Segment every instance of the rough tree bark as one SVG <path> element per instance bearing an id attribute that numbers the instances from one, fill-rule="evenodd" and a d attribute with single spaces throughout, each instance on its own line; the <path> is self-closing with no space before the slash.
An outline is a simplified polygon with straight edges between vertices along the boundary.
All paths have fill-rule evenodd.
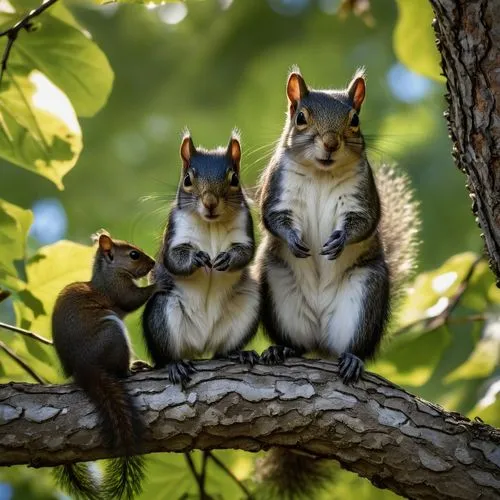
<path id="1" fill-rule="evenodd" d="M 449 110 L 448 119 L 450 134 L 453 141 L 453 154 L 456 164 L 467 175 L 467 184 L 473 203 L 472 207 L 484 235 L 485 242 L 490 258 L 490 266 L 497 278 L 497 286 L 500 286 L 500 0 L 430 0 L 436 16 L 434 26 L 442 59 L 442 68 L 447 80 Z"/>
<path id="2" fill-rule="evenodd" d="M 256 366 L 251 370 L 225 362 L 207 362 L 198 365 L 200 370 L 185 391 L 170 385 L 162 371 L 138 375 L 127 382 L 149 426 L 144 446 L 144 453 L 164 451 L 180 452 L 195 449 L 233 448 L 254 451 L 275 446 L 284 446 L 300 450 L 313 456 L 336 459 L 345 468 L 368 478 L 375 484 L 411 498 L 500 498 L 500 431 L 444 410 L 411 395 L 375 375 L 367 374 L 359 384 L 349 388 L 340 383 L 335 363 L 301 360 L 279 367 Z M 466 175 L 475 213 L 483 232 L 492 270 L 500 279 L 500 0 L 430 0 L 436 15 L 435 27 L 444 73 L 447 79 L 450 134 L 454 143 L 453 154 L 457 165 Z M 0 387 L 0 465 L 26 464 L 47 466 L 80 460 L 92 460 L 108 456 L 98 433 L 96 413 L 82 392 L 74 386 L 49 386 L 22 384 L 10 384 Z"/>
<path id="3" fill-rule="evenodd" d="M 253 452 L 273 446 L 284 446 L 300 450 L 313 456 L 336 459 L 345 468 L 368 478 L 375 484 L 411 498 L 500 499 L 500 431 L 449 412 L 413 396 L 374 374 L 365 374 L 361 382 L 349 387 L 340 382 L 336 363 L 326 361 L 296 360 L 279 367 L 256 366 L 251 369 L 228 362 L 214 361 L 197 363 L 199 371 L 184 391 L 169 383 L 165 371 L 153 372 L 136 375 L 126 382 L 136 400 L 149 427 L 144 443 L 144 453 L 164 451 L 182 452 L 197 449 L 234 448 Z M 24 464 L 47 466 L 80 460 L 92 460 L 108 456 L 100 438 L 94 409 L 82 392 L 73 385 L 51 386 L 13 383 L 0 387 L 0 465 Z"/>

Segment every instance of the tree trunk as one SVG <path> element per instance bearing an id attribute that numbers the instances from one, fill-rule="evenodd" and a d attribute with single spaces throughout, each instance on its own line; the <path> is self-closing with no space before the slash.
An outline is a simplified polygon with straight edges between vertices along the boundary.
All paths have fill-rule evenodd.
<path id="1" fill-rule="evenodd" d="M 448 117 L 450 134 L 453 142 L 453 155 L 457 166 L 467 175 L 467 186 L 473 201 L 472 208 L 483 233 L 490 260 L 490 266 L 497 278 L 497 286 L 500 286 L 500 0 L 430 0 L 436 16 L 434 26 L 442 59 L 442 68 L 447 80 L 449 110 Z"/>
<path id="2" fill-rule="evenodd" d="M 198 372 L 184 391 L 170 384 L 164 371 L 144 373 L 130 378 L 126 383 L 141 410 L 148 427 L 144 442 L 144 453 L 232 448 L 255 452 L 273 446 L 284 446 L 300 450 L 315 457 L 337 459 L 343 467 L 369 479 L 375 484 L 411 498 L 450 499 L 500 498 L 500 431 L 449 412 L 413 396 L 374 374 L 365 374 L 362 380 L 353 386 L 345 386 L 339 378 L 336 363 L 324 361 L 297 360 L 278 367 L 255 366 L 251 369 L 228 362 L 214 361 L 197 363 Z M 0 387 L 0 465 L 29 464 L 37 467 L 109 457 L 98 432 L 96 413 L 82 392 L 73 385 L 51 386 L 12 383 Z"/>

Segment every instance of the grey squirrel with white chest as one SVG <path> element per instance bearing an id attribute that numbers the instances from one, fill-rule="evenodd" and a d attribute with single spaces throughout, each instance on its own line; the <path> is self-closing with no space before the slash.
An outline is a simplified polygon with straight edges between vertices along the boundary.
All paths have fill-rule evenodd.
<path id="1" fill-rule="evenodd" d="M 416 239 L 419 223 L 417 207 L 405 176 L 397 176 L 392 168 L 383 167 L 374 175 L 368 161 L 359 118 L 366 87 L 364 71 L 358 71 L 345 90 L 315 90 L 309 89 L 299 71 L 295 69 L 289 76 L 287 84 L 288 111 L 284 130 L 274 155 L 261 177 L 260 200 L 264 237 L 257 256 L 257 271 L 262 289 L 262 320 L 265 331 L 276 345 L 270 347 L 260 357 L 266 364 L 282 363 L 287 357 L 313 352 L 338 357 L 340 375 L 345 383 L 357 382 L 363 371 L 364 362 L 376 354 L 389 318 L 392 299 L 399 295 L 414 266 L 417 248 Z M 281 492 L 304 493 L 315 483 L 315 461 L 275 449 L 265 460 L 268 475 Z"/>
<path id="2" fill-rule="evenodd" d="M 249 274 L 248 266 L 254 256 L 255 248 L 253 221 L 245 195 L 240 183 L 240 144 L 237 136 L 233 134 L 227 147 L 209 151 L 194 146 L 191 136 L 186 134 L 179 149 L 182 162 L 181 177 L 174 206 L 170 212 L 162 244 L 151 279 L 161 284 L 165 291 L 157 294 L 148 302 L 143 314 L 143 330 L 147 346 L 156 368 L 168 367 L 170 379 L 174 383 L 185 383 L 193 372 L 192 363 L 183 361 L 210 351 L 217 357 L 228 357 L 238 362 L 254 364 L 259 358 L 255 352 L 241 350 L 256 333 L 259 320 L 259 295 L 258 284 Z"/>
<path id="3" fill-rule="evenodd" d="M 146 276 L 154 264 L 154 260 L 137 247 L 126 242 L 112 239 L 108 233 L 102 230 L 94 236 L 98 243 L 91 280 L 87 282 L 76 282 L 65 287 L 57 298 L 52 317 L 53 343 L 66 375 L 73 377 L 76 384 L 83 388 L 90 399 L 96 406 L 103 438 L 108 447 L 123 456 L 109 461 L 105 476 L 103 487 L 99 488 L 83 464 L 68 464 L 56 470 L 60 484 L 76 497 L 93 498 L 109 497 L 114 498 L 131 498 L 140 492 L 144 471 L 143 457 L 139 456 L 142 437 L 145 427 L 135 404 L 122 381 L 138 368 L 144 368 L 144 362 L 137 362 L 130 366 L 131 350 L 123 318 L 129 313 L 141 307 L 157 289 L 157 284 L 139 288 L 133 280 Z"/>

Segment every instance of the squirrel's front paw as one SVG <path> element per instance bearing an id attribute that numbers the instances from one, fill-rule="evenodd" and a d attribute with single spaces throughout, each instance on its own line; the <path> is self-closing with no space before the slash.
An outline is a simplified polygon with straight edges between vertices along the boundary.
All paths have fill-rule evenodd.
<path id="1" fill-rule="evenodd" d="M 207 252 L 201 251 L 197 251 L 194 256 L 193 258 L 193 262 L 196 267 L 207 267 L 211 268 L 212 266 L 211 260 L 209 255 Z"/>
<path id="2" fill-rule="evenodd" d="M 287 242 L 290 250 L 296 258 L 305 258 L 310 256 L 310 250 L 305 243 L 301 238 L 296 232 L 292 232 Z"/>
<path id="3" fill-rule="evenodd" d="M 346 243 L 347 235 L 344 230 L 335 230 L 332 234 L 325 244 L 324 244 L 320 255 L 323 255 L 327 256 L 328 260 L 333 260 L 340 256 L 345 247 Z"/>
<path id="4" fill-rule="evenodd" d="M 222 252 L 217 255 L 212 265 L 212 268 L 219 271 L 225 271 L 229 269 L 230 265 L 231 257 L 229 253 L 227 252 Z"/>

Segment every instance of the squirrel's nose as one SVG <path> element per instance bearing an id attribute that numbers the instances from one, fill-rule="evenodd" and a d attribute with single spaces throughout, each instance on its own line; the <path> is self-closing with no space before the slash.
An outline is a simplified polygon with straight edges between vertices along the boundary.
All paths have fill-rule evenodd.
<path id="1" fill-rule="evenodd" d="M 332 152 L 336 151 L 338 149 L 339 145 L 339 140 L 336 134 L 330 133 L 328 133 L 324 135 L 322 139 L 324 147 L 327 151 Z"/>
<path id="2" fill-rule="evenodd" d="M 202 200 L 204 207 L 210 211 L 213 211 L 218 205 L 218 199 L 215 195 L 211 193 L 208 193 L 204 195 Z"/>

